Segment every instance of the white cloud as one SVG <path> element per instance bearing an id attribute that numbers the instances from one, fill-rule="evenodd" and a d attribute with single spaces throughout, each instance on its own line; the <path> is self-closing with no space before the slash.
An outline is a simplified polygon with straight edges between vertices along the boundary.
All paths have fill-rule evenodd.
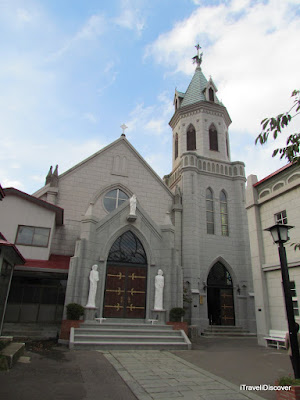
<path id="1" fill-rule="evenodd" d="M 168 140 L 170 133 L 170 129 L 168 125 L 169 120 L 172 114 L 173 107 L 172 106 L 171 97 L 165 93 L 158 94 L 158 100 L 157 104 L 145 107 L 143 103 L 138 104 L 132 111 L 130 114 L 130 120 L 125 123 L 128 127 L 128 134 L 131 135 L 135 132 L 143 132 L 149 135 L 161 136 L 162 139 Z"/>
<path id="2" fill-rule="evenodd" d="M 47 144 L 35 144 L 23 138 L 16 142 L 11 141 L 6 146 L 6 150 L 1 157 L 0 182 L 3 187 L 12 186 L 23 191 L 26 186 L 26 192 L 32 193 L 44 185 L 45 178 L 49 169 L 50 165 L 59 165 L 59 175 L 101 149 L 108 143 L 95 139 L 91 139 L 84 141 L 70 141 L 66 139 L 57 139 L 49 141 Z M 10 166 L 15 163 L 15 159 L 22 165 L 27 167 L 18 172 L 18 180 L 13 178 L 14 173 Z M 28 171 L 30 171 L 31 182 L 28 182 Z"/>
<path id="3" fill-rule="evenodd" d="M 26 23 L 32 21 L 33 17 L 34 17 L 30 12 L 30 11 L 23 8 L 18 8 L 17 11 L 17 17 L 21 22 L 25 22 Z"/>
<path id="4" fill-rule="evenodd" d="M 48 60 L 55 60 L 63 55 L 78 45 L 85 43 L 89 41 L 97 39 L 102 35 L 103 35 L 107 28 L 107 24 L 105 16 L 101 14 L 95 14 L 90 17 L 73 36 L 67 39 L 64 44 L 60 49 L 53 53 L 48 57 Z"/>
<path id="5" fill-rule="evenodd" d="M 96 124 L 98 122 L 98 118 L 92 113 L 90 112 L 86 112 L 85 114 L 84 112 L 83 118 L 88 121 L 94 124 Z"/>
<path id="6" fill-rule="evenodd" d="M 120 26 L 127 29 L 134 30 L 139 34 L 141 34 L 145 26 L 145 19 L 142 15 L 141 8 L 138 7 L 142 5 L 140 1 L 136 1 L 122 0 L 121 3 L 121 12 L 119 16 L 114 19 L 115 23 Z"/>
<path id="7" fill-rule="evenodd" d="M 251 135 L 254 139 L 260 131 L 260 121 L 265 117 L 278 114 L 289 109 L 291 91 L 299 87 L 299 75 L 300 55 L 297 39 L 300 35 L 300 14 L 291 11 L 291 7 L 298 3 L 294 0 L 289 0 L 282 2 L 275 0 L 251 2 L 247 0 L 233 0 L 213 6 L 200 6 L 187 18 L 174 24 L 171 30 L 161 35 L 151 44 L 146 48 L 145 57 L 152 57 L 156 63 L 165 65 L 171 71 L 181 72 L 191 77 L 195 68 L 191 62 L 191 57 L 197 52 L 192 47 L 199 41 L 204 53 L 202 67 L 203 72 L 207 77 L 211 74 L 219 90 L 218 95 L 223 102 L 231 116 L 233 122 L 230 130 L 236 135 Z M 186 91 L 187 87 L 178 87 L 178 90 Z M 239 158 L 243 160 L 244 154 L 240 154 Z M 204 4 L 200 1 L 195 4 Z"/>

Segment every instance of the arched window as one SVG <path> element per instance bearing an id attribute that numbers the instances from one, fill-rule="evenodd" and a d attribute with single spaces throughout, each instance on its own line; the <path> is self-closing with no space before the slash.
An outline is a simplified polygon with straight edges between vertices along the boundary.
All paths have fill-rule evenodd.
<path id="1" fill-rule="evenodd" d="M 227 201 L 227 197 L 224 191 L 222 190 L 220 194 L 220 206 L 221 226 L 221 232 L 223 236 L 227 236 L 229 235 L 228 222 L 228 212 Z"/>
<path id="2" fill-rule="evenodd" d="M 208 276 L 207 281 L 207 285 L 210 287 L 232 287 L 232 280 L 231 276 L 229 272 L 226 268 L 221 262 L 217 262 L 211 269 Z"/>
<path id="3" fill-rule="evenodd" d="M 215 102 L 214 101 L 214 92 L 212 88 L 209 88 L 209 101 Z"/>
<path id="4" fill-rule="evenodd" d="M 212 124 L 209 129 L 209 142 L 210 150 L 217 151 L 218 151 L 218 134 L 216 129 L 214 125 Z"/>
<path id="5" fill-rule="evenodd" d="M 193 125 L 190 125 L 187 131 L 187 151 L 192 150 L 196 150 L 196 134 L 195 129 Z"/>
<path id="6" fill-rule="evenodd" d="M 174 148 L 174 152 L 175 154 L 174 153 L 175 160 L 177 159 L 178 155 L 178 135 L 176 132 L 175 139 Z"/>
<path id="7" fill-rule="evenodd" d="M 206 191 L 206 213 L 207 229 L 207 233 L 210 234 L 214 234 L 214 212 L 213 193 L 212 191 L 209 187 Z"/>
<path id="8" fill-rule="evenodd" d="M 111 212 L 118 207 L 125 201 L 128 199 L 128 195 L 125 193 L 120 189 L 114 189 L 110 191 L 105 194 L 104 199 L 104 205 L 105 209 L 109 212 Z"/>
<path id="9" fill-rule="evenodd" d="M 110 250 L 108 257 L 108 262 L 121 263 L 139 264 L 146 265 L 147 263 L 147 259 L 145 251 L 142 244 L 138 238 L 131 231 L 127 231 L 120 236 L 114 243 Z"/>

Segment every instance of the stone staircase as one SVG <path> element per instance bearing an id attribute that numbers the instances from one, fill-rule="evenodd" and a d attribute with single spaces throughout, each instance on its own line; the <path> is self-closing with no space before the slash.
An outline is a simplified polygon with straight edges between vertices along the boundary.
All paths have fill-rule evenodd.
<path id="1" fill-rule="evenodd" d="M 101 323 L 93 322 L 85 322 L 78 328 L 71 328 L 69 347 L 72 349 L 110 350 L 146 349 L 153 350 L 184 350 L 191 349 L 191 343 L 186 335 L 184 331 L 174 330 L 168 325 L 146 323 L 144 320 L 127 320 L 122 322 L 106 320 Z"/>
<path id="2" fill-rule="evenodd" d="M 257 334 L 250 333 L 241 327 L 235 326 L 225 326 L 211 325 L 205 329 L 204 330 L 201 335 L 207 337 L 255 337 L 256 335 Z"/>

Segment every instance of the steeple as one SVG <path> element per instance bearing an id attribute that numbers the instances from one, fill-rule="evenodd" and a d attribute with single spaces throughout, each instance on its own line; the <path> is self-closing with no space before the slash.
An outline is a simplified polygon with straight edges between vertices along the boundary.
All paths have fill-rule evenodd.
<path id="1" fill-rule="evenodd" d="M 187 106 L 196 103 L 200 101 L 212 101 L 217 104 L 222 105 L 216 96 L 217 88 L 213 81 L 211 77 L 208 81 L 203 73 L 201 68 L 203 53 L 199 54 L 199 49 L 201 48 L 198 43 L 195 47 L 197 48 L 197 54 L 192 58 L 193 62 L 196 66 L 195 72 L 186 92 L 184 93 L 175 91 L 175 97 L 174 102 L 176 106 L 176 99 L 177 101 L 177 108 L 175 105 L 175 110 L 180 107 Z"/>
<path id="2" fill-rule="evenodd" d="M 183 153 L 191 151 L 202 157 L 212 158 L 221 161 L 230 161 L 228 130 L 231 120 L 227 110 L 219 100 L 216 94 L 217 88 L 211 77 L 207 80 L 201 68 L 203 53 L 198 52 L 201 48 L 199 44 L 196 44 L 197 53 L 192 59 L 196 66 L 194 74 L 188 87 L 186 92 L 179 92 L 176 88 L 174 99 L 175 112 L 169 124 L 173 130 L 173 169 L 177 167 L 181 161 Z"/>

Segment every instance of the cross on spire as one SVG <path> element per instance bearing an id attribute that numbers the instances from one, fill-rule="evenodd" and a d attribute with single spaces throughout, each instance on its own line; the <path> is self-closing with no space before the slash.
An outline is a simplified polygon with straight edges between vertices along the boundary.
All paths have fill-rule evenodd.
<path id="1" fill-rule="evenodd" d="M 202 51 L 200 55 L 199 53 L 199 49 L 200 51 L 201 47 L 198 42 L 198 44 L 195 46 L 197 50 L 197 55 L 192 58 L 193 59 L 193 63 L 196 63 L 198 68 L 200 68 L 200 66 L 202 62 L 202 59 L 203 53 Z"/>

